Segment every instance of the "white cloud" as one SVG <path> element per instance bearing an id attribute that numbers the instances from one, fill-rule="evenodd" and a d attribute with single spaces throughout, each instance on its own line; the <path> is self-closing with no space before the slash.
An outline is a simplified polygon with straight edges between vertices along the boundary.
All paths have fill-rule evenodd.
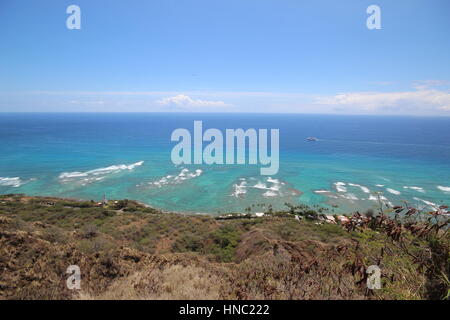
<path id="1" fill-rule="evenodd" d="M 206 100 L 194 99 L 186 95 L 182 94 L 177 95 L 172 97 L 166 97 L 155 102 L 159 105 L 165 106 L 186 107 L 225 107 L 229 105 L 222 101 L 210 101 Z"/>
<path id="2" fill-rule="evenodd" d="M 89 100 L 85 101 L 75 100 L 70 100 L 66 103 L 74 105 L 96 106 L 97 105 L 105 105 L 105 101 L 101 100 Z"/>
<path id="3" fill-rule="evenodd" d="M 414 81 L 414 88 L 416 88 L 418 90 L 426 90 L 433 87 L 446 87 L 450 86 L 450 81 L 444 80 L 421 80 L 419 81 Z"/>
<path id="4" fill-rule="evenodd" d="M 316 98 L 315 103 L 319 105 L 323 105 L 334 106 L 340 110 L 359 113 L 382 114 L 438 114 L 446 111 L 450 111 L 450 93 L 434 89 L 418 89 L 414 91 L 392 92 L 366 92 L 344 93 L 332 96 L 320 97 Z"/>

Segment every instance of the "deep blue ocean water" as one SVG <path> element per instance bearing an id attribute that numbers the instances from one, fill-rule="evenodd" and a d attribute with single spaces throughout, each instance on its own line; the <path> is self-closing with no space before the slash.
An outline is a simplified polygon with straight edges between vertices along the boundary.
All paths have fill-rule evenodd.
<path id="1" fill-rule="evenodd" d="M 379 200 L 387 204 L 398 204 L 405 200 L 422 207 L 450 203 L 450 118 L 414 117 L 246 114 L 154 114 L 100 114 L 40 113 L 8 114 L 0 114 L 0 193 L 25 193 L 31 195 L 47 195 L 100 200 L 105 193 L 108 199 L 136 199 L 159 208 L 176 211 L 211 213 L 241 211 L 252 204 L 270 204 L 280 208 L 285 202 L 317 204 L 342 212 L 350 210 L 378 206 Z M 170 153 L 175 143 L 170 141 L 171 132 L 177 128 L 186 128 L 193 131 L 193 120 L 202 120 L 204 128 L 231 129 L 239 128 L 280 129 L 280 169 L 278 174 L 269 177 L 260 175 L 259 166 L 253 165 L 194 165 L 176 166 L 171 162 Z M 318 137 L 319 141 L 305 141 L 310 136 Z"/>

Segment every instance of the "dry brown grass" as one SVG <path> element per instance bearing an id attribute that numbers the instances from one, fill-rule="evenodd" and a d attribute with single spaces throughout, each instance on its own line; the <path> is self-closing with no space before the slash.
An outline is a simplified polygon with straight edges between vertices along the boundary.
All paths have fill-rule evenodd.
<path id="1" fill-rule="evenodd" d="M 156 269 L 148 272 L 142 271 L 136 272 L 130 276 L 125 278 L 113 281 L 106 291 L 98 295 L 92 295 L 82 291 L 77 299 L 88 300 L 157 300 L 197 300 L 201 299 L 210 300 L 216 300 L 220 298 L 220 294 L 222 283 L 221 279 L 204 268 L 192 266 L 172 265 L 162 270 Z"/>

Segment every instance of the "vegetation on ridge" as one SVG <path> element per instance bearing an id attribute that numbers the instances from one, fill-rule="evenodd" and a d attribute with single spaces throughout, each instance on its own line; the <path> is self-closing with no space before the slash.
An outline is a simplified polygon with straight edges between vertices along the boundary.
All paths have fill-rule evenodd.
<path id="1" fill-rule="evenodd" d="M 226 219 L 208 216 L 165 213 L 130 200 L 110 201 L 106 204 L 44 197 L 28 197 L 21 195 L 0 196 L 0 298 L 7 299 L 449 299 L 450 269 L 448 219 L 443 218 L 442 209 L 427 214 L 408 207 L 396 207 L 387 212 L 361 214 L 357 213 L 335 224 L 324 219 L 323 213 L 306 206 L 288 206 L 286 210 L 274 212 L 270 207 L 262 218 L 249 213 L 232 215 Z M 79 265 L 82 274 L 81 291 L 66 288 L 66 268 L 70 265 Z M 378 265 L 382 272 L 382 290 L 369 290 L 366 285 L 369 265 Z"/>

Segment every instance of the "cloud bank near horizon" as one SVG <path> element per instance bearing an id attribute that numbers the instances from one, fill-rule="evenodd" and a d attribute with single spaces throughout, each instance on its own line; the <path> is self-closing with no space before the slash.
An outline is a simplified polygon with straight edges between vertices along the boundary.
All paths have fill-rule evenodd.
<path id="1" fill-rule="evenodd" d="M 222 101 L 211 101 L 198 99 L 194 99 L 187 95 L 183 94 L 179 94 L 174 96 L 161 99 L 156 101 L 155 103 L 161 106 L 165 106 L 170 107 L 176 109 L 185 110 L 189 111 L 192 108 L 207 108 L 226 107 L 230 105 Z"/>
<path id="2" fill-rule="evenodd" d="M 382 115 L 409 115 L 450 116 L 450 82 L 434 80 L 415 82 L 412 90 L 384 92 L 377 91 L 365 92 L 350 92 L 327 95 L 318 95 L 298 93 L 263 92 L 216 92 L 210 91 L 196 92 L 51 92 L 0 93 L 0 111 L 5 112 L 152 112 L 225 112 L 292 113 L 343 114 Z"/>
<path id="3" fill-rule="evenodd" d="M 368 114 L 394 114 L 417 115 L 450 115 L 450 93 L 433 89 L 419 89 L 421 90 L 398 92 L 391 92 L 387 93 L 379 92 L 366 92 L 344 93 L 326 97 L 320 97 L 316 99 L 316 103 L 321 106 L 332 108 L 335 112 L 346 112 Z"/>

